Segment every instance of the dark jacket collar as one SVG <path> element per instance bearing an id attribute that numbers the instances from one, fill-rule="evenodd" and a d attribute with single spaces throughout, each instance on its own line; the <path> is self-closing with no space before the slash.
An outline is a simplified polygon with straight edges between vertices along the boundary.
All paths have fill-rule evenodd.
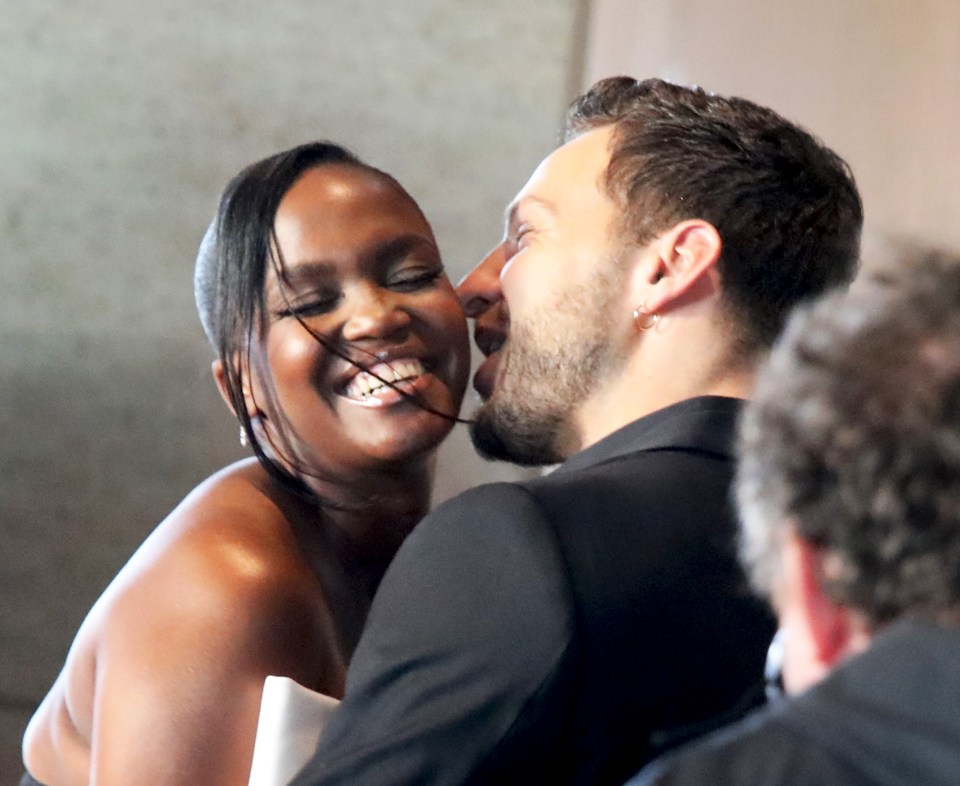
<path id="1" fill-rule="evenodd" d="M 744 402 L 742 399 L 714 396 L 704 396 L 685 400 L 654 412 L 628 424 L 596 443 L 572 456 L 558 468 L 556 472 L 578 470 L 627 453 L 667 449 L 686 449 L 715 454 L 725 458 L 733 457 L 736 424 Z"/>
<path id="2" fill-rule="evenodd" d="M 922 694 L 929 693 L 923 699 L 925 711 L 931 711 L 931 705 L 943 704 L 943 712 L 957 717 L 956 699 L 960 693 L 960 673 L 956 668 L 960 655 L 960 629 L 940 626 L 920 618 L 905 616 L 878 633 L 863 652 L 840 664 L 819 683 L 810 688 L 810 695 L 819 692 L 851 696 L 877 704 L 885 701 L 894 713 L 916 704 Z M 960 719 L 956 725 L 960 731 Z"/>

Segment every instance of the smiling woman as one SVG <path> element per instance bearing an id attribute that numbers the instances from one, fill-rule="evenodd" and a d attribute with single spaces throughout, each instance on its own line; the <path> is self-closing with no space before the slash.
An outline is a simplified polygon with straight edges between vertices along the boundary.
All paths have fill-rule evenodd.
<path id="1" fill-rule="evenodd" d="M 340 698 L 345 672 L 379 581 L 397 548 L 428 508 L 436 449 L 456 421 L 470 362 L 463 312 L 443 268 L 431 228 L 414 201 L 395 180 L 330 143 L 313 143 L 278 154 L 243 170 L 227 187 L 197 260 L 196 291 L 201 320 L 217 354 L 213 377 L 256 456 L 222 469 L 198 487 L 158 526 L 99 599 L 78 632 L 65 666 L 28 727 L 23 750 L 29 773 L 44 784 L 237 784 L 248 778 L 264 677 L 284 675 L 317 692 Z"/>
<path id="2" fill-rule="evenodd" d="M 465 383 L 467 342 L 462 311 L 447 280 L 429 224 L 408 194 L 389 176 L 354 162 L 330 158 L 321 166 L 307 166 L 282 195 L 271 226 L 256 241 L 256 248 L 232 247 L 230 238 L 244 238 L 248 217 L 248 190 L 267 190 L 255 166 L 221 209 L 217 241 L 227 265 L 234 258 L 240 268 L 252 250 L 262 285 L 259 306 L 247 316 L 234 311 L 230 325 L 208 329 L 221 358 L 214 371 L 228 404 L 238 413 L 254 447 L 284 482 L 297 478 L 326 500 L 345 504 L 341 496 L 382 492 L 382 481 L 376 479 L 371 462 L 409 460 L 433 448 L 450 427 L 449 416 L 456 416 Z M 289 154 L 291 174 L 306 165 L 313 147 Z M 263 165 L 267 180 L 277 179 L 272 166 Z M 230 307 L 226 299 L 217 313 L 228 315 Z M 204 270 L 198 279 L 213 278 Z"/>

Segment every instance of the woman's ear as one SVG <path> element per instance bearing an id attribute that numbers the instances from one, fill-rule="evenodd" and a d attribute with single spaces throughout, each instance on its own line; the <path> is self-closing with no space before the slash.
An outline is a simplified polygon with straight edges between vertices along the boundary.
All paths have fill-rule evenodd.
<path id="1" fill-rule="evenodd" d="M 212 362 L 211 369 L 216 385 L 221 397 L 235 417 L 237 414 L 235 410 L 233 402 L 229 394 L 228 388 L 226 383 L 225 372 L 222 361 L 218 358 Z"/>
<path id="2" fill-rule="evenodd" d="M 640 275 L 646 285 L 645 294 L 639 297 L 638 302 L 643 302 L 646 311 L 650 313 L 663 313 L 684 297 L 697 292 L 706 294 L 719 290 L 719 274 L 715 268 L 721 254 L 722 243 L 719 233 L 713 225 L 703 219 L 689 219 L 679 223 L 664 232 L 648 245 L 649 253 L 642 262 L 639 268 Z"/>
<path id="3" fill-rule="evenodd" d="M 222 398 L 232 413 L 237 416 L 235 408 L 226 379 L 226 372 L 222 360 L 218 358 L 212 362 L 211 369 L 217 388 Z M 262 414 L 256 404 L 247 378 L 245 377 L 243 385 L 243 395 L 248 417 L 253 418 Z"/>

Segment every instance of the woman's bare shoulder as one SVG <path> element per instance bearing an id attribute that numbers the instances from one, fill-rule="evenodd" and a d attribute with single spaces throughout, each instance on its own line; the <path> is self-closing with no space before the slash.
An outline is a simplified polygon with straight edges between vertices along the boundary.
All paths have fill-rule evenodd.
<path id="1" fill-rule="evenodd" d="M 173 534 L 188 529 L 198 531 L 217 526 L 241 527 L 241 531 L 251 528 L 262 530 L 272 522 L 279 523 L 283 515 L 277 503 L 277 485 L 255 459 L 244 459 L 221 469 L 196 486 L 167 517 L 158 529 L 169 528 Z"/>
<path id="2" fill-rule="evenodd" d="M 290 601 L 301 591 L 311 593 L 317 590 L 315 579 L 294 534 L 295 526 L 277 500 L 279 492 L 264 470 L 254 461 L 242 461 L 225 468 L 200 484 L 158 525 L 117 577 L 124 595 L 174 597 L 184 594 L 191 595 L 191 605 L 206 601 L 215 605 L 226 602 L 265 603 L 272 605 L 277 594 Z"/>
<path id="3" fill-rule="evenodd" d="M 116 577 L 99 602 L 95 650 L 135 651 L 137 647 L 150 648 L 160 634 L 184 643 L 202 638 L 207 654 L 259 661 L 277 668 L 298 648 L 300 657 L 323 626 L 324 600 L 320 583 L 307 562 L 286 517 L 264 485 L 264 471 L 251 462 L 240 462 L 220 471 L 202 483 L 154 530 Z M 289 645 L 291 634 L 277 635 L 285 629 L 303 637 L 296 647 Z"/>
<path id="4" fill-rule="evenodd" d="M 65 712 L 80 740 L 91 740 L 95 698 L 107 687 L 116 692 L 133 685 L 180 683 L 189 672 L 195 691 L 214 691 L 215 684 L 261 683 L 265 674 L 282 674 L 309 685 L 324 662 L 324 598 L 319 584 L 302 555 L 282 512 L 262 486 L 261 471 L 247 461 L 230 466 L 203 482 L 156 528 L 116 576 L 88 614 L 75 639 L 58 682 L 59 693 L 52 692 L 44 717 L 36 719 L 37 735 Z"/>

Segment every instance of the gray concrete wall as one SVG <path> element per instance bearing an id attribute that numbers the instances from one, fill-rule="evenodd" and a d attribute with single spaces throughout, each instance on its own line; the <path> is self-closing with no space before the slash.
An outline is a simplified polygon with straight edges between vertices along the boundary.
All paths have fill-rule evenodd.
<path id="1" fill-rule="evenodd" d="M 13 783 L 19 772 L 19 738 L 23 725 L 55 676 L 76 628 L 91 603 L 144 536 L 189 489 L 212 470 L 240 455 L 234 424 L 215 392 L 208 369 L 211 357 L 194 314 L 190 280 L 195 249 L 226 180 L 249 161 L 299 142 L 325 137 L 346 143 L 362 156 L 399 176 L 431 217 L 453 278 L 461 275 L 499 238 L 503 206 L 554 142 L 560 117 L 576 80 L 579 4 L 571 0 L 402 0 L 283 0 L 206 0 L 32 0 L 5 4 L 0 27 L 0 272 L 0 754 L 0 783 Z M 459 435 L 444 450 L 438 496 L 512 472 L 479 462 Z"/>

